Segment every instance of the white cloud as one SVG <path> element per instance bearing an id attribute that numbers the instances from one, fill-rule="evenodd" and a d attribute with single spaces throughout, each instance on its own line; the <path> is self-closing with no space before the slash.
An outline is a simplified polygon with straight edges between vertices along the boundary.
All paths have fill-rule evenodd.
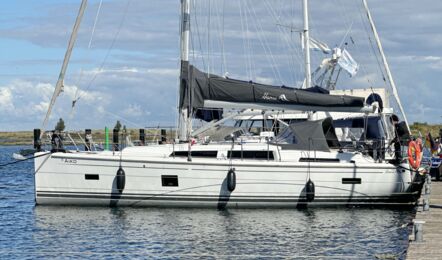
<path id="1" fill-rule="evenodd" d="M 42 102 L 44 101 L 41 102 L 37 104 L 33 105 L 33 109 L 40 113 L 46 113 L 49 107 L 49 102 Z"/>
<path id="2" fill-rule="evenodd" d="M 13 98 L 11 90 L 7 88 L 0 88 L 0 111 L 10 111 L 14 109 L 13 100 Z"/>
<path id="3" fill-rule="evenodd" d="M 256 78 L 256 82 L 263 84 L 273 85 L 274 84 L 274 80 L 273 78 L 263 77 L 257 76 Z"/>
<path id="4" fill-rule="evenodd" d="M 140 105 L 138 104 L 129 104 L 123 111 L 123 115 L 130 117 L 140 117 L 144 115 L 145 114 Z"/>

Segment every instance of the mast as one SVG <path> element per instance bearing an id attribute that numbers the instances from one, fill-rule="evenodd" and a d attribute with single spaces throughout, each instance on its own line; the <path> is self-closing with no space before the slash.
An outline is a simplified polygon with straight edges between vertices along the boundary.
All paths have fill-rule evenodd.
<path id="1" fill-rule="evenodd" d="M 398 94 L 397 89 L 390 70 L 388 63 L 383 50 L 382 44 L 381 44 L 379 36 L 373 21 L 372 18 L 371 14 L 369 10 L 368 5 L 366 0 L 363 0 L 364 7 L 368 17 L 376 42 L 382 58 L 383 64 L 385 68 L 387 75 L 387 77 L 389 81 L 393 91 L 393 94 L 399 106 L 401 112 L 404 118 L 404 120 L 407 126 L 408 131 L 411 133 L 411 131 L 409 126 L 408 121 L 403 108 Z"/>
<path id="2" fill-rule="evenodd" d="M 189 46 L 190 24 L 190 7 L 189 0 L 181 0 L 181 20 L 182 18 L 181 25 L 181 62 L 185 61 L 189 62 Z"/>
<path id="3" fill-rule="evenodd" d="M 65 55 L 61 70 L 59 76 L 58 80 L 56 84 L 54 92 L 45 117 L 42 126 L 41 130 L 40 138 L 42 138 L 50 116 L 53 107 L 57 98 L 64 88 L 63 83 L 65 75 L 68 65 L 70 58 L 77 36 L 80 25 L 85 9 L 87 5 L 87 0 L 82 0 L 82 2 L 75 22 Z"/>
<path id="4" fill-rule="evenodd" d="M 181 68 L 184 66 L 188 66 L 189 58 L 189 47 L 190 25 L 190 5 L 189 0 L 181 0 L 181 12 L 180 45 L 180 50 Z M 185 108 L 179 110 L 179 115 L 178 130 L 177 132 L 179 140 L 186 140 L 188 137 L 189 111 Z M 190 100 L 190 88 L 188 88 L 188 96 Z M 184 84 L 181 81 L 180 79 L 180 84 Z M 181 74 L 180 77 L 181 80 Z"/>
<path id="5" fill-rule="evenodd" d="M 308 0 L 303 0 L 303 10 L 304 26 L 303 31 L 304 37 L 305 59 L 305 73 L 306 81 L 305 87 L 307 88 L 311 87 L 311 77 L 310 56 L 310 46 L 309 27 L 308 6 Z"/>

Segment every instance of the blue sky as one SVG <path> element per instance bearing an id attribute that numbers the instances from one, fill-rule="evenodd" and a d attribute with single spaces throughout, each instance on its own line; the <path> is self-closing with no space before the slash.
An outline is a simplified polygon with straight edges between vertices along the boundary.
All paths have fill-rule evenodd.
<path id="1" fill-rule="evenodd" d="M 58 99 L 49 126 L 53 126 L 59 117 L 65 118 L 68 129 L 100 128 L 114 125 L 116 120 L 120 120 L 129 127 L 138 127 L 160 125 L 174 125 L 176 118 L 176 96 L 178 83 L 179 49 L 178 21 L 179 17 L 179 0 L 104 0 L 93 37 L 91 33 L 100 0 L 90 0 L 87 8 L 65 80 L 65 90 Z M 210 0 L 197 1 L 193 4 L 191 61 L 200 68 L 217 74 L 265 83 L 298 87 L 303 78 L 302 56 L 299 45 L 299 35 L 278 24 L 302 27 L 301 0 Z M 34 1 L 16 0 L 3 2 L 0 15 L 0 131 L 27 130 L 40 127 L 60 69 L 69 37 L 81 0 L 44 0 Z M 398 1 L 368 0 L 369 4 L 397 85 L 409 122 L 442 123 L 440 102 L 442 89 L 442 27 L 442 2 L 429 0 L 416 1 L 410 0 Z M 312 35 L 332 47 L 339 44 L 348 30 L 356 44 L 348 44 L 349 50 L 362 69 L 353 79 L 344 74 L 337 87 L 385 87 L 365 29 L 359 0 L 310 0 Z M 313 53 L 313 69 L 326 57 L 318 53 Z M 72 99 L 81 96 L 74 111 L 71 108 Z M 92 45 L 88 47 L 92 36 Z M 350 42 L 348 37 L 343 41 Z"/>

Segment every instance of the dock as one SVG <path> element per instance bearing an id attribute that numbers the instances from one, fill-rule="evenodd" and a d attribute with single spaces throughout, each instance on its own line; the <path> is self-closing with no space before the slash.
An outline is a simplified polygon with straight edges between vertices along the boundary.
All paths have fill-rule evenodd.
<path id="1" fill-rule="evenodd" d="M 417 259 L 421 260 L 426 259 L 442 259 L 442 182 L 431 181 L 429 184 L 430 188 L 430 194 L 426 196 L 425 185 L 424 185 L 414 221 L 421 225 L 422 229 L 420 236 L 416 238 L 414 228 L 410 238 L 407 254 L 406 259 Z M 424 205 L 426 198 L 429 198 L 429 204 Z M 416 241 L 420 238 L 423 240 L 421 241 Z M 423 209 L 427 206 L 426 210 Z"/>

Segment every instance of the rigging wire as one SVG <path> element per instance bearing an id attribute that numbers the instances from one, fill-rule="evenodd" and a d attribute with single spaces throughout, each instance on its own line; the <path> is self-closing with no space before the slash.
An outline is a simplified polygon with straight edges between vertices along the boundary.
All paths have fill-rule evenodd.
<path id="1" fill-rule="evenodd" d="M 281 27 L 282 26 L 277 26 L 279 33 L 285 38 L 287 45 L 288 48 L 291 54 L 292 52 L 294 56 L 293 64 L 293 68 L 294 75 L 298 74 L 295 68 L 294 61 L 295 63 L 295 55 L 298 59 L 298 65 L 300 70 L 304 69 L 303 68 L 303 64 L 302 59 L 303 61 L 303 55 L 299 48 L 296 48 L 293 43 L 295 42 L 289 37 L 285 34 Z M 272 15 L 274 20 L 277 21 L 278 24 L 282 24 L 272 4 L 270 4 L 268 0 L 265 0 L 264 2 L 271 15 Z M 291 37 L 293 32 L 291 28 Z M 295 87 L 296 86 L 296 82 L 294 82 Z M 296 81 L 296 76 L 295 79 Z"/>
<path id="2" fill-rule="evenodd" d="M 360 16 L 362 24 L 367 36 L 369 42 L 370 48 L 375 58 L 379 71 L 382 76 L 382 80 L 383 80 L 386 87 L 387 87 L 387 83 L 385 75 L 381 63 L 377 54 L 376 49 L 372 40 L 372 36 L 371 38 L 370 35 L 366 22 L 367 22 L 363 15 L 363 6 L 361 5 L 358 7 L 361 9 Z"/>
<path id="3" fill-rule="evenodd" d="M 201 38 L 200 27 L 198 22 L 197 7 L 196 0 L 194 0 L 193 4 L 192 6 L 195 23 L 196 33 L 198 40 L 199 50 L 201 55 L 200 55 L 203 66 L 203 68 L 206 68 L 204 55 L 203 54 L 202 42 Z M 194 51 L 193 56 L 195 56 L 195 52 Z M 193 34 L 191 33 L 190 33 L 191 35 Z M 192 48 L 193 50 L 195 49 L 193 48 Z M 195 61 L 196 63 L 196 58 Z"/>
<path id="4" fill-rule="evenodd" d="M 356 49 L 357 53 L 362 53 L 361 49 L 358 43 L 354 39 L 352 35 L 351 36 L 351 32 L 353 29 L 353 25 L 356 18 L 352 18 L 349 14 L 351 13 L 349 10 L 347 5 L 341 2 L 343 1 L 339 0 L 338 1 L 340 6 L 346 10 L 338 9 L 342 18 L 343 16 L 346 20 L 347 26 L 349 28 L 340 45 L 345 42 L 345 39 L 348 35 L 352 44 L 352 46 Z M 362 76 L 365 76 L 365 80 L 366 79 L 369 86 L 372 90 L 373 93 L 373 83 L 370 79 L 368 72 L 365 65 L 364 64 L 359 62 L 359 69 L 361 72 Z M 361 23 L 363 23 L 363 20 L 361 20 Z"/>
<path id="5" fill-rule="evenodd" d="M 226 75 L 228 71 L 227 67 L 225 51 L 225 37 L 224 39 L 225 33 L 224 27 L 225 25 L 225 12 L 226 2 L 227 1 L 223 0 L 222 15 L 222 24 L 221 39 L 221 43 L 222 61 L 222 65 L 223 75 Z"/>
<path id="6" fill-rule="evenodd" d="M 253 62 L 252 61 L 253 54 L 253 50 L 251 46 L 251 41 L 249 35 L 250 37 L 249 23 L 248 19 L 247 10 L 251 10 L 248 8 L 248 4 L 249 5 L 247 0 L 243 0 L 245 1 L 244 5 L 245 5 L 244 15 L 245 19 L 245 28 L 247 50 L 248 52 L 247 54 L 247 58 L 249 63 L 250 73 L 250 80 L 252 80 L 256 78 L 254 75 L 255 67 Z"/>
<path id="7" fill-rule="evenodd" d="M 127 0 L 126 5 L 123 12 L 123 16 L 121 21 L 115 34 L 110 46 L 107 51 L 103 60 L 98 70 L 97 70 L 84 91 L 85 91 L 83 95 L 79 95 L 79 97 L 75 100 L 74 101 L 76 102 L 80 100 L 90 88 L 100 73 L 101 72 L 102 72 L 104 67 L 111 52 L 117 40 L 126 19 L 127 15 L 128 9 L 132 0 Z"/>
<path id="8" fill-rule="evenodd" d="M 92 48 L 91 47 L 92 42 L 94 34 L 98 19 L 102 5 L 103 0 L 100 0 L 100 1 L 97 11 L 95 19 L 92 30 L 90 40 L 88 45 L 88 49 Z"/>
<path id="9" fill-rule="evenodd" d="M 74 93 L 74 98 L 72 102 L 71 112 L 70 112 L 68 117 L 70 120 L 74 118 L 73 117 L 75 108 L 76 101 L 77 102 L 80 91 L 80 88 L 77 86 L 79 86 L 84 74 L 83 68 L 80 68 L 80 72 L 78 77 L 74 85 L 76 88 L 75 95 Z M 93 26 L 91 33 L 90 39 L 88 45 L 88 49 L 91 49 L 93 38 L 98 20 L 100 12 L 102 5 L 103 0 L 100 0 L 99 4 L 95 18 Z"/>
<path id="10" fill-rule="evenodd" d="M 251 8 L 250 8 L 253 12 L 254 17 L 256 22 L 254 24 L 257 32 L 258 38 L 259 39 L 262 46 L 267 57 L 269 57 L 270 65 L 274 74 L 275 78 L 277 78 L 283 84 L 284 84 L 284 80 L 283 80 L 279 70 L 277 68 L 275 59 L 273 54 L 266 39 L 263 34 L 263 27 L 257 14 L 254 5 L 251 5 Z"/>
<path id="11" fill-rule="evenodd" d="M 247 58 L 247 49 L 245 41 L 246 40 L 246 36 L 244 32 L 245 31 L 244 28 L 243 16 L 242 5 L 242 0 L 240 0 L 238 1 L 239 7 L 240 19 L 241 25 L 241 29 L 243 36 L 242 38 L 243 48 L 245 58 L 244 60 L 246 69 L 246 73 L 248 78 L 251 79 L 251 76 L 250 69 L 248 66 L 249 64 Z"/>
<path id="12" fill-rule="evenodd" d="M 208 58 L 207 67 L 207 76 L 209 79 L 210 72 L 211 58 L 210 54 L 211 54 L 211 33 L 210 35 L 211 29 L 211 0 L 208 0 L 208 14 L 207 33 L 207 60 Z"/>

